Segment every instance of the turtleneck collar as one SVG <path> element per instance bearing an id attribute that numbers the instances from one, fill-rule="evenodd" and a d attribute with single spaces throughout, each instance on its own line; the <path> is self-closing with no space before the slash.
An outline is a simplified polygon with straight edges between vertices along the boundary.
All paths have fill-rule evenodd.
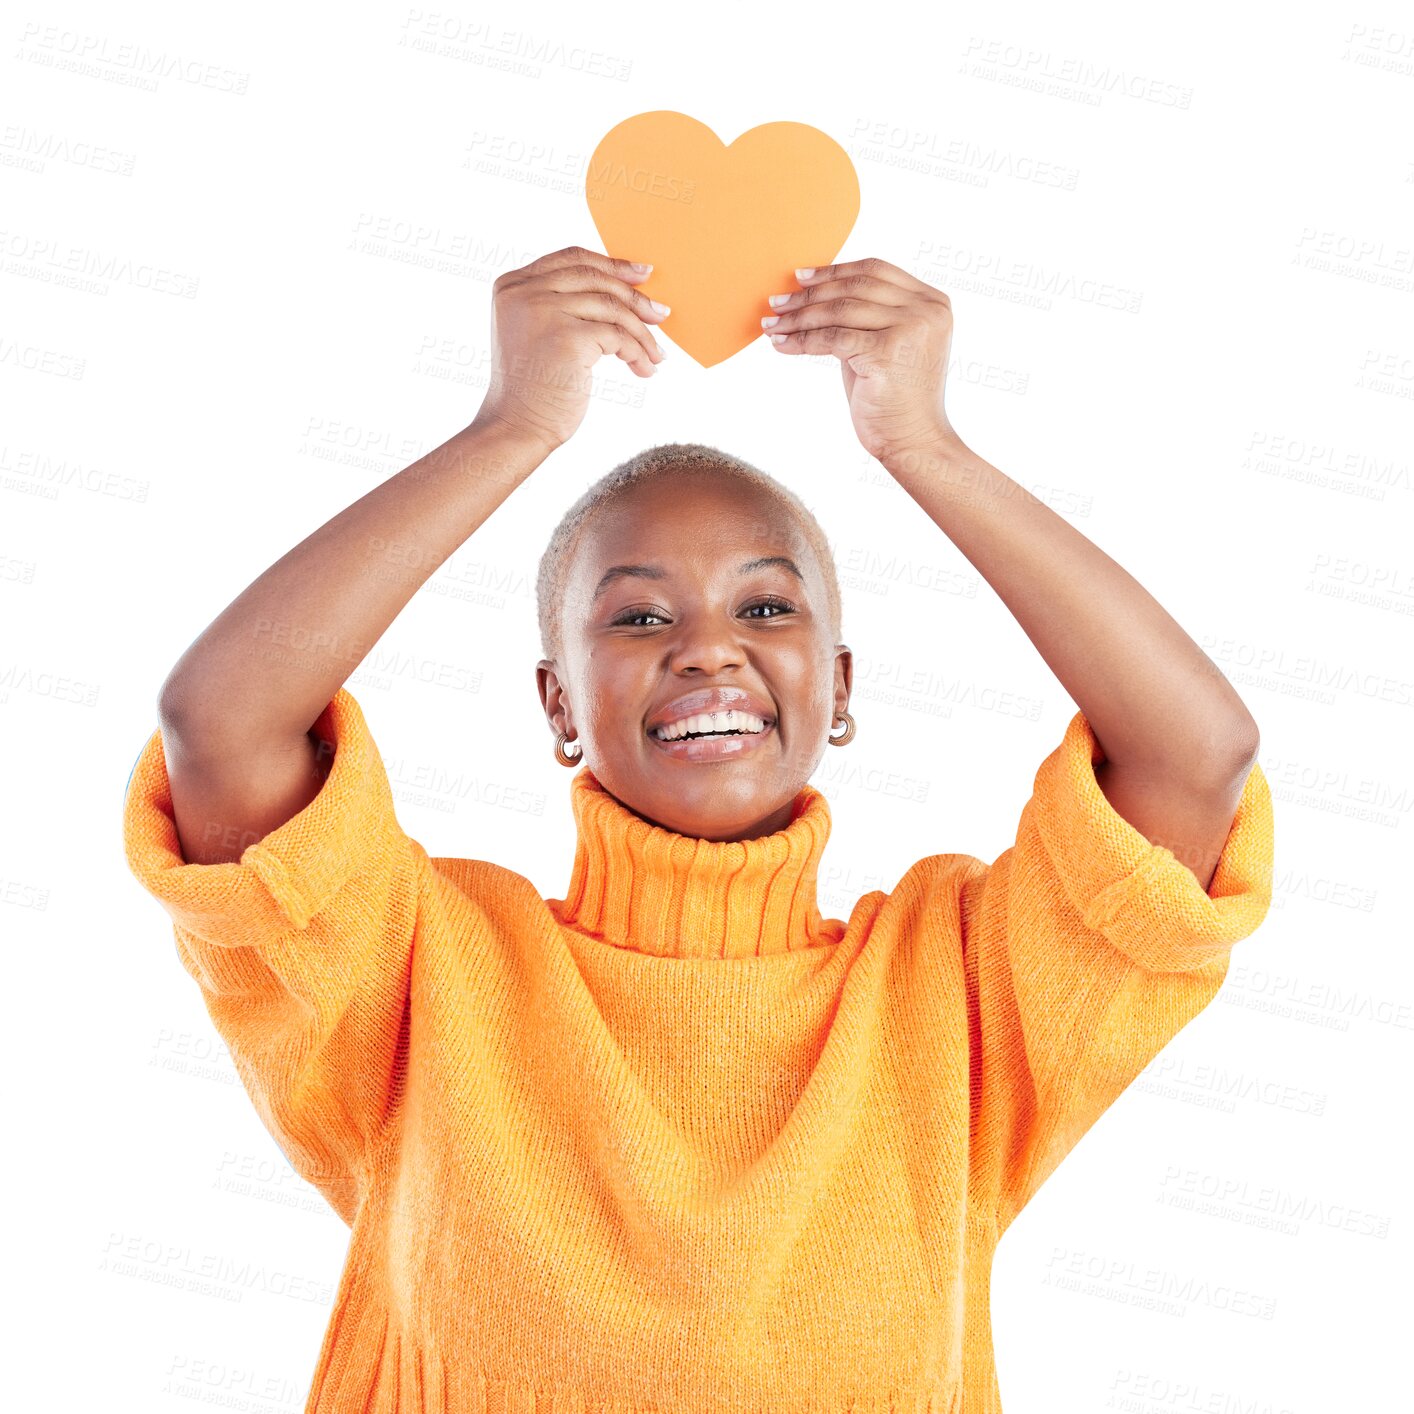
<path id="1" fill-rule="evenodd" d="M 790 951 L 837 940 L 837 931 L 824 926 L 817 905 L 817 870 L 831 827 L 826 797 L 807 783 L 793 800 L 791 822 L 782 830 L 748 841 L 712 841 L 677 833 L 639 817 L 605 789 L 586 765 L 571 780 L 571 800 L 578 835 L 568 894 L 556 910 L 561 921 L 606 942 L 646 954 L 690 958 L 750 957 Z"/>

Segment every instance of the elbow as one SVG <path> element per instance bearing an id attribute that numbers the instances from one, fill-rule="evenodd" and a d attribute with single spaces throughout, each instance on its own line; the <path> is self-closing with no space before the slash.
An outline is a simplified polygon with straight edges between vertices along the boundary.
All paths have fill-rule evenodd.
<path id="1" fill-rule="evenodd" d="M 164 740 L 170 742 L 180 741 L 187 742 L 199 733 L 204 737 L 210 734 L 212 726 L 208 713 L 195 713 L 193 695 L 189 685 L 174 685 L 169 679 L 159 691 L 157 699 L 157 718 Z"/>
<path id="2" fill-rule="evenodd" d="M 1255 721 L 1249 717 L 1220 727 L 1213 725 L 1205 736 L 1191 742 L 1179 762 L 1175 763 L 1175 773 L 1194 785 L 1205 786 L 1211 791 L 1224 794 L 1245 781 L 1258 757 L 1260 744 L 1259 734 Z"/>
<path id="3" fill-rule="evenodd" d="M 178 712 L 178 706 L 175 696 L 165 686 L 158 694 L 156 705 L 158 723 L 165 737 L 175 725 Z"/>
<path id="4" fill-rule="evenodd" d="M 1248 771 L 1257 760 L 1260 750 L 1260 733 L 1255 720 L 1248 716 L 1237 732 L 1234 758 L 1237 768 L 1244 772 Z"/>
<path id="5" fill-rule="evenodd" d="M 1249 718 L 1239 728 L 1235 729 L 1220 758 L 1223 768 L 1217 778 L 1222 788 L 1240 787 L 1245 782 L 1258 758 L 1260 749 L 1260 735 L 1255 721 Z"/>
<path id="6" fill-rule="evenodd" d="M 165 735 L 178 729 L 181 724 L 184 714 L 182 692 L 168 679 L 159 691 L 157 697 L 157 716 L 159 724 Z"/>

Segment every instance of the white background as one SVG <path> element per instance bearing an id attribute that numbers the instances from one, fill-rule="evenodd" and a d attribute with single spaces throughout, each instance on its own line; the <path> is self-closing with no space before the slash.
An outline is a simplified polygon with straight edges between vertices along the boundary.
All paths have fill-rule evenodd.
<path id="1" fill-rule="evenodd" d="M 863 209 L 839 258 L 885 257 L 951 294 L 956 323 L 946 405 L 963 438 L 1126 566 L 1225 671 L 1257 718 L 1278 818 L 1275 896 L 1267 922 L 1237 948 L 1223 992 L 1098 1122 L 1009 1232 L 997 1253 L 992 1310 L 1007 1411 L 1349 1411 L 1407 1398 L 1409 1220 L 1411 660 L 1414 355 L 1414 20 L 1397 6 L 954 6 L 927 20 L 898 3 L 845 8 L 604 6 L 20 6 L 5 21 L 0 93 L 0 604 L 0 702 L 10 799 L 4 855 L 12 1330 L 14 1408 L 301 1410 L 349 1235 L 264 1132 L 176 954 L 167 918 L 126 872 L 118 824 L 129 769 L 154 728 L 156 690 L 180 652 L 269 564 L 342 508 L 468 423 L 483 393 L 491 280 L 546 251 L 598 241 L 582 196 L 585 159 L 608 128 L 637 112 L 675 107 L 731 139 L 775 119 L 812 123 L 845 145 L 860 175 Z M 349 682 L 381 745 L 405 828 L 433 854 L 492 857 L 562 897 L 573 843 L 566 783 L 535 693 L 534 568 L 553 523 L 584 486 L 637 449 L 662 441 L 702 440 L 744 456 L 798 490 L 834 545 L 856 665 L 857 740 L 816 772 L 834 813 L 820 905 L 832 917 L 934 851 L 997 856 L 1075 706 L 988 584 L 853 439 L 836 363 L 752 348 L 706 371 L 672 343 L 651 382 L 605 361 L 586 423 L 421 590 Z"/>

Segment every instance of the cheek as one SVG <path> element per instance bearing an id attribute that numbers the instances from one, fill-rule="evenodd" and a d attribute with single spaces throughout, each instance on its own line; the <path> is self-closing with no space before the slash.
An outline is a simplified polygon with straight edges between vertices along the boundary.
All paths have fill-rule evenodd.
<path id="1" fill-rule="evenodd" d="M 782 694 L 798 714 L 807 714 L 825 720 L 832 712 L 834 690 L 832 665 L 830 661 L 822 661 L 816 653 L 803 651 L 799 655 L 781 661 L 776 669 Z"/>
<path id="2" fill-rule="evenodd" d="M 642 719 L 655 699 L 651 675 L 628 655 L 601 655 L 586 665 L 585 679 L 581 688 L 586 706 L 599 735 L 609 735 L 617 733 L 631 734 L 641 726 Z"/>

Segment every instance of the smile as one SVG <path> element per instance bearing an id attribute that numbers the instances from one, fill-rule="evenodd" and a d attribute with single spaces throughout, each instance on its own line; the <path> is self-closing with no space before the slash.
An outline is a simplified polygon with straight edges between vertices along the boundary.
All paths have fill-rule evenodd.
<path id="1" fill-rule="evenodd" d="M 754 753 L 775 730 L 775 723 L 746 713 L 733 711 L 687 717 L 646 733 L 653 744 L 667 755 L 691 761 L 704 761 L 739 757 Z"/>

